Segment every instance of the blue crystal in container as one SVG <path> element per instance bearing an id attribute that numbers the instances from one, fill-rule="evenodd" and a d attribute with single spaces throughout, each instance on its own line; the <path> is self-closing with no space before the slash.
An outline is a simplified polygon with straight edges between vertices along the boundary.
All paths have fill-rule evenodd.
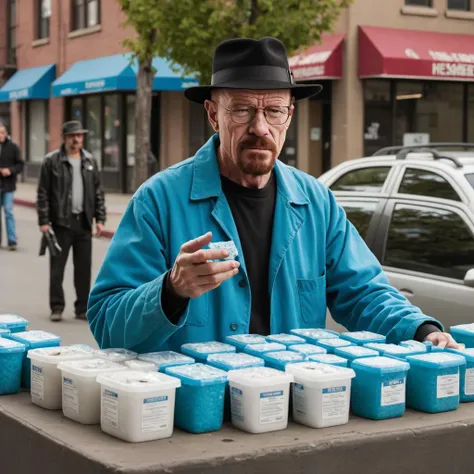
<path id="1" fill-rule="evenodd" d="M 20 392 L 23 359 L 26 349 L 25 345 L 18 342 L 3 338 L 0 338 L 0 395 L 13 394 Z"/>

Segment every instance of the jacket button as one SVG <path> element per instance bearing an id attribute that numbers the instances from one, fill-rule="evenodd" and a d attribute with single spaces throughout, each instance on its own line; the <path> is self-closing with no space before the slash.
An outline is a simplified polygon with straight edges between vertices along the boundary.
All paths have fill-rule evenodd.
<path id="1" fill-rule="evenodd" d="M 238 330 L 238 324 L 236 323 L 231 323 L 230 326 L 230 330 L 234 332 Z"/>
<path id="2" fill-rule="evenodd" d="M 243 279 L 241 279 L 238 284 L 240 288 L 241 287 L 242 288 L 246 286 L 246 281 Z"/>

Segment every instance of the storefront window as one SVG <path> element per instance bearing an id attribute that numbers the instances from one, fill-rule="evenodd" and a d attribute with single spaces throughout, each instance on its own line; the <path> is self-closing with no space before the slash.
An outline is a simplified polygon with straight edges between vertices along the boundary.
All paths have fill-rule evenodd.
<path id="1" fill-rule="evenodd" d="M 71 107 L 70 112 L 71 120 L 77 120 L 83 122 L 83 116 L 84 118 L 83 109 L 83 103 L 82 98 L 78 97 L 71 100 Z"/>
<path id="2" fill-rule="evenodd" d="M 205 110 L 202 104 L 190 102 L 189 107 L 189 155 L 192 156 L 199 150 L 214 132 L 210 124 Z"/>
<path id="3" fill-rule="evenodd" d="M 136 99 L 135 95 L 127 95 L 126 100 L 126 105 L 127 109 L 126 113 L 127 123 L 127 139 L 126 143 L 127 149 L 127 166 L 132 167 L 135 165 L 135 144 L 136 122 L 136 114 L 135 107 Z"/>
<path id="4" fill-rule="evenodd" d="M 102 167 L 102 153 L 101 146 L 102 148 L 101 119 L 101 101 L 100 96 L 88 96 L 86 99 L 86 126 L 89 131 L 87 138 L 87 149 L 93 156 L 96 159 L 100 170 Z"/>
<path id="5" fill-rule="evenodd" d="M 119 96 L 115 94 L 111 95 L 106 95 L 104 98 L 104 140 L 103 169 L 107 171 L 118 171 L 120 162 L 120 142 L 121 128 L 119 104 Z"/>
<path id="6" fill-rule="evenodd" d="M 44 159 L 48 146 L 48 101 L 42 100 L 33 100 L 28 102 L 27 107 L 27 142 L 28 146 L 27 157 L 27 161 L 41 163 Z"/>
<path id="7" fill-rule="evenodd" d="M 468 138 L 467 142 L 474 143 L 474 84 L 470 84 L 468 87 Z"/>

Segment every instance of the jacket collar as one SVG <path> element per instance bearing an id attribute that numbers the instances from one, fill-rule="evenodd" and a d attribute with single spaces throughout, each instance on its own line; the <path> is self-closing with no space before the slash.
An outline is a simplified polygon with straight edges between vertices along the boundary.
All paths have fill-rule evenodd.
<path id="1" fill-rule="evenodd" d="M 68 156 L 64 144 L 62 144 L 60 148 L 60 156 L 62 161 L 68 161 Z M 92 156 L 89 152 L 83 149 L 81 149 L 80 153 L 81 157 L 81 161 L 90 160 Z"/>
<path id="2" fill-rule="evenodd" d="M 214 134 L 208 141 L 196 154 L 194 160 L 194 165 L 190 199 L 193 200 L 203 200 L 219 196 L 222 192 L 221 180 L 216 150 L 219 142 L 218 134 Z M 289 202 L 296 205 L 304 205 L 309 203 L 308 196 L 295 178 L 291 168 L 277 160 L 274 169 L 277 182 L 277 188 L 279 193 Z"/>

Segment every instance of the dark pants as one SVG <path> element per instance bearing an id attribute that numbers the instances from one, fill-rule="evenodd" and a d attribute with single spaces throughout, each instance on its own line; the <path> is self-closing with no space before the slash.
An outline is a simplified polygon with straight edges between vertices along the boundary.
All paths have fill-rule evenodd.
<path id="1" fill-rule="evenodd" d="M 75 303 L 75 314 L 86 313 L 88 298 L 90 290 L 91 282 L 92 246 L 92 236 L 91 229 L 84 214 L 72 216 L 70 220 L 70 228 L 53 226 L 58 242 L 62 249 L 62 251 L 58 256 L 50 257 L 50 303 L 51 311 L 56 312 L 63 312 L 65 305 L 63 286 L 64 271 L 71 247 L 73 252 L 74 276 L 74 283 L 76 291 L 77 299 Z"/>

